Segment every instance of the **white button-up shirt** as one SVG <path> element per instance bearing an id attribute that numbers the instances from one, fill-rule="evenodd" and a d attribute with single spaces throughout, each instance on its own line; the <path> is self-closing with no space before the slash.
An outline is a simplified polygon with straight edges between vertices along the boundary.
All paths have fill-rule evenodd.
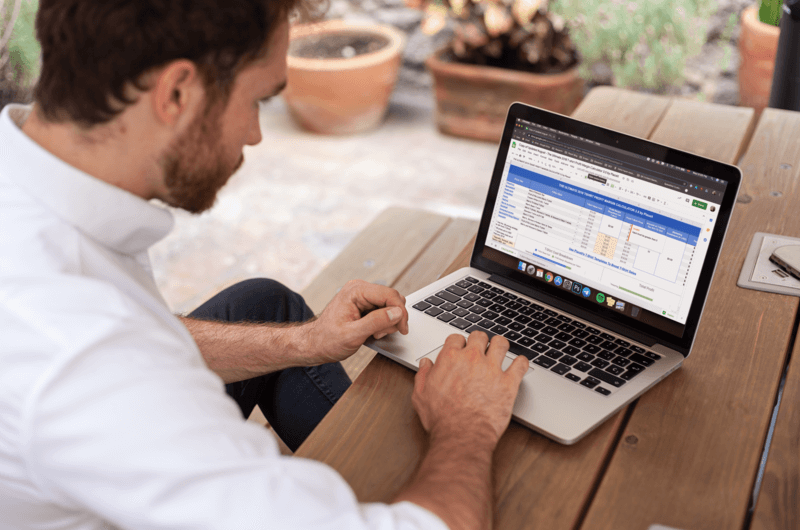
<path id="1" fill-rule="evenodd" d="M 359 504 L 349 486 L 334 470 L 318 462 L 280 455 L 274 439 L 262 427 L 243 421 L 235 403 L 225 394 L 222 380 L 207 368 L 192 337 L 164 303 L 151 274 L 148 248 L 168 233 L 174 223 L 169 211 L 79 171 L 40 147 L 20 130 L 30 108 L 10 104 L 0 113 L 0 529 L 97 529 L 113 527 L 137 529 L 208 529 L 305 528 L 345 529 L 446 528 L 440 519 L 413 503 Z"/>

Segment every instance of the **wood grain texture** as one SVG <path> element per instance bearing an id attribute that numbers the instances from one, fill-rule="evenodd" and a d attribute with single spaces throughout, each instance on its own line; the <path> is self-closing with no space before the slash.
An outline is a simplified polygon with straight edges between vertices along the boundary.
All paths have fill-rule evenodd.
<path id="1" fill-rule="evenodd" d="M 669 98 L 643 94 L 636 92 L 609 87 L 596 87 L 589 92 L 586 97 L 572 115 L 576 119 L 641 138 L 649 138 L 654 130 L 669 107 L 671 102 Z"/>
<path id="2" fill-rule="evenodd" d="M 796 214 L 796 205 L 800 199 L 800 146 L 796 140 L 800 132 L 800 113 L 767 110 L 761 118 L 742 163 L 744 181 L 692 354 L 681 369 L 640 398 L 585 521 L 584 528 L 640 529 L 656 523 L 678 528 L 741 528 L 744 522 L 797 309 L 797 298 L 742 289 L 735 285 L 753 234 L 757 231 L 791 235 L 800 234 L 800 218 Z"/>
<path id="3" fill-rule="evenodd" d="M 751 126 L 755 126 L 754 109 L 684 100 L 674 100 L 664 115 L 650 139 L 655 142 L 706 157 L 728 163 L 736 163 L 740 157 L 745 142 L 751 134 Z"/>
<path id="4" fill-rule="evenodd" d="M 302 292 L 306 302 L 318 314 L 348 280 L 360 279 L 384 285 L 392 285 L 428 246 L 432 239 L 445 228 L 450 221 L 449 217 L 434 213 L 402 208 L 389 208 L 383 212 L 362 231 Z"/>
<path id="5" fill-rule="evenodd" d="M 795 530 L 800 524 L 800 342 L 796 342 L 788 369 L 785 385 L 772 442 L 757 504 L 754 513 L 750 530 Z"/>
<path id="6" fill-rule="evenodd" d="M 800 520 L 800 341 L 796 341 L 787 372 L 785 386 L 762 484 L 751 526 L 752 530 L 796 529 Z M 785 134 L 799 134 L 800 130 L 796 113 L 766 109 L 762 119 L 764 130 L 760 126 L 752 142 L 751 151 L 765 157 L 774 156 L 774 161 L 765 165 L 761 157 L 745 157 L 742 168 L 749 174 L 759 175 L 763 173 L 766 177 L 753 183 L 746 198 L 760 200 L 768 206 L 777 201 L 789 203 L 774 212 L 775 233 L 797 237 L 800 232 L 798 224 L 796 206 L 800 192 L 800 145 L 781 136 Z M 773 296 L 780 300 L 781 305 L 796 311 L 797 298 Z M 775 197 L 779 192 L 783 196 Z"/>

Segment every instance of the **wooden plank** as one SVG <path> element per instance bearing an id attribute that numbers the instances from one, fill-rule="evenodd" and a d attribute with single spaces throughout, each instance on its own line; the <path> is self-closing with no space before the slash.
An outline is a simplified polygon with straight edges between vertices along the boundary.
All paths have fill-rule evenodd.
<path id="1" fill-rule="evenodd" d="M 400 208 L 389 208 L 383 212 L 354 239 L 311 283 L 301 294 L 315 313 L 319 313 L 345 283 L 352 279 L 359 279 L 391 286 L 401 275 L 445 228 L 451 222 L 448 217 L 430 212 Z M 341 363 L 352 380 L 357 377 L 372 357 L 372 350 L 363 347 L 355 354 Z"/>
<path id="2" fill-rule="evenodd" d="M 795 530 L 800 520 L 800 437 L 800 340 L 795 345 L 789 365 L 783 394 L 760 492 L 752 519 L 751 530 Z"/>
<path id="3" fill-rule="evenodd" d="M 735 283 L 755 231 L 794 235 L 800 231 L 800 219 L 795 212 L 800 195 L 800 145 L 795 141 L 800 133 L 800 113 L 768 110 L 763 114 L 742 162 L 744 182 L 713 283 L 694 350 L 682 369 L 640 398 L 585 521 L 585 528 L 642 529 L 656 523 L 677 528 L 742 528 L 790 339 L 798 299 L 738 288 Z"/>
<path id="4" fill-rule="evenodd" d="M 379 356 L 373 360 L 353 386 L 296 454 L 326 462 L 342 473 L 354 489 L 360 500 L 390 501 L 410 477 L 424 452 L 425 439 L 410 403 L 413 380 L 413 372 Z M 600 478 L 604 463 L 613 448 L 623 419 L 621 412 L 575 446 L 562 446 L 513 423 L 501 441 L 495 456 L 494 476 L 496 503 L 495 523 L 498 528 L 529 528 L 533 523 L 542 528 L 571 528 L 578 524 Z M 626 132 L 636 132 L 642 124 L 632 122 L 625 112 L 605 114 L 584 105 L 582 113 L 602 117 L 602 125 Z M 466 245 L 445 272 L 468 265 L 474 239 Z M 655 98 L 646 108 L 666 107 L 662 98 Z M 649 119 L 654 127 L 661 115 L 649 111 Z M 608 98 L 597 98 L 597 102 L 604 105 Z"/>
<path id="5" fill-rule="evenodd" d="M 577 109 L 573 112 L 572 117 L 593 124 L 642 138 L 649 138 L 654 130 L 669 107 L 671 102 L 669 98 L 650 95 L 609 87 L 596 87 L 590 91 Z"/>
<path id="6" fill-rule="evenodd" d="M 384 285 L 392 285 L 417 257 L 446 226 L 450 221 L 449 217 L 430 212 L 393 207 L 384 211 L 361 232 L 355 238 L 301 293 L 314 312 L 318 314 L 348 280 L 360 279 Z"/>
<path id="7" fill-rule="evenodd" d="M 746 139 L 752 134 L 751 127 L 755 127 L 754 109 L 741 107 L 704 103 L 687 100 L 675 100 L 669 108 L 651 137 L 652 141 L 709 158 L 729 163 L 735 163 L 740 157 Z M 685 127 L 687 123 L 693 124 L 690 128 Z"/>

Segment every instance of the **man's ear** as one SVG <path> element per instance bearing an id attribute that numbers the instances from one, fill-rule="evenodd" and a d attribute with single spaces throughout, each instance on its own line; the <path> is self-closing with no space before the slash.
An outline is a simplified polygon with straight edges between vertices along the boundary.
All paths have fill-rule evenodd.
<path id="1" fill-rule="evenodd" d="M 168 64 L 157 74 L 155 84 L 152 89 L 152 98 L 153 108 L 156 118 L 163 123 L 170 126 L 176 125 L 182 116 L 191 115 L 192 111 L 203 101 L 205 94 L 196 66 L 193 62 L 185 59 L 179 59 Z"/>

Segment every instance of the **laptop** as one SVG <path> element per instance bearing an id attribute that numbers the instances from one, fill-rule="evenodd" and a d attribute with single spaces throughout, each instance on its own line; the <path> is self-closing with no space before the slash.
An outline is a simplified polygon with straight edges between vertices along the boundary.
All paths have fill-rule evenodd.
<path id="1" fill-rule="evenodd" d="M 510 345 L 503 368 L 521 354 L 530 362 L 513 410 L 514 420 L 564 445 L 576 442 L 679 367 L 691 351 L 741 181 L 738 168 L 516 102 L 509 109 L 470 264 L 407 297 L 410 333 L 367 342 L 368 347 L 415 371 L 424 356 L 435 361 L 447 336 L 455 332 L 466 336 L 477 330 L 506 337 Z"/>

